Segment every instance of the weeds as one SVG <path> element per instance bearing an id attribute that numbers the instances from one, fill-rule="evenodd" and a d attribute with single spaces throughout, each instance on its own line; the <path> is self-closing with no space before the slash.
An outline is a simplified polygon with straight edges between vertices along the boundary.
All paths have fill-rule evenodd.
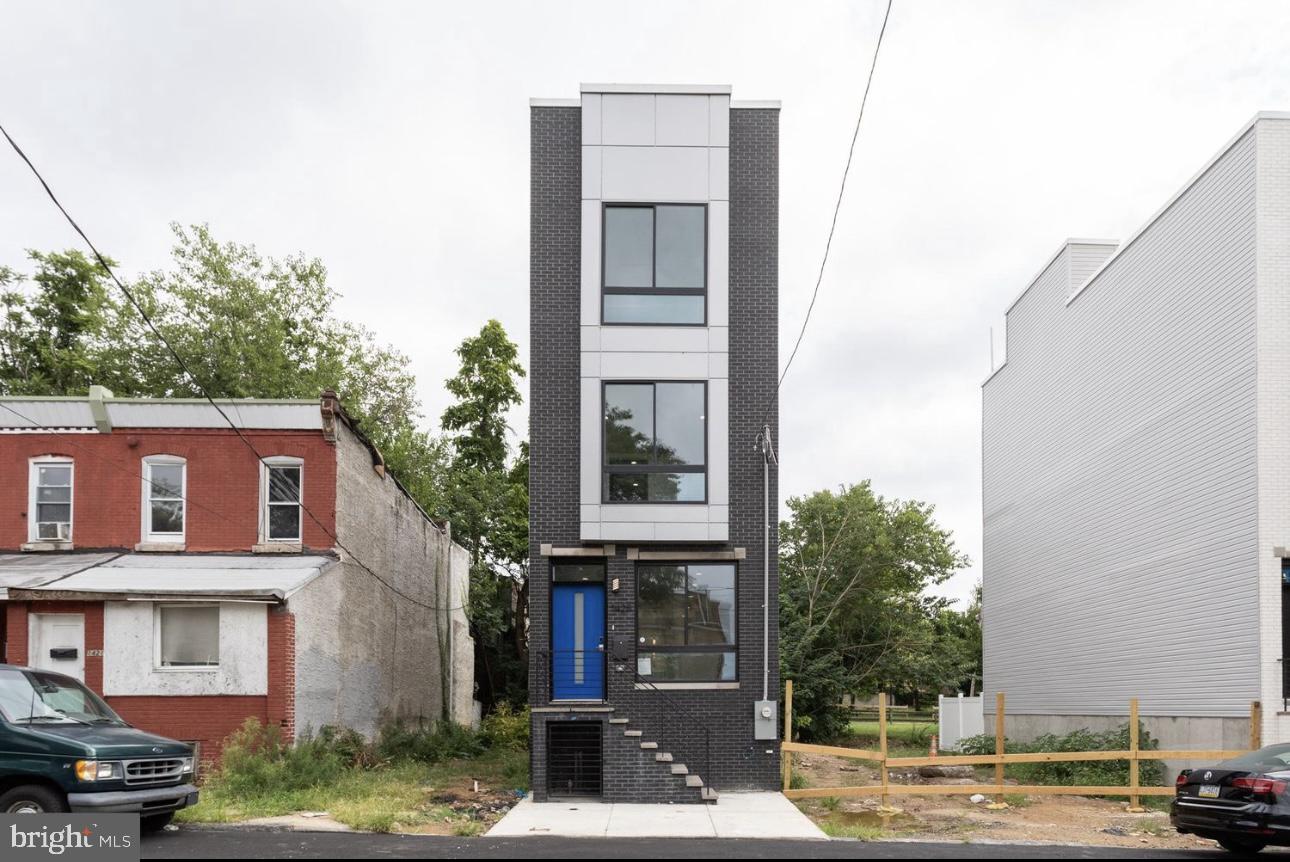
<path id="1" fill-rule="evenodd" d="M 1010 764 L 1006 768 L 1006 775 L 1024 784 L 1092 786 L 1128 786 L 1129 762 L 1125 760 L 1107 761 L 1059 762 Z M 1004 743 L 1009 753 L 1104 751 L 1125 750 L 1129 748 L 1129 725 L 1126 723 L 1110 731 L 1098 732 L 1082 729 L 1063 735 L 1047 734 L 1025 744 L 1009 740 Z M 961 740 L 959 753 L 970 755 L 994 754 L 996 741 L 992 735 L 980 735 Z M 1161 762 L 1144 760 L 1140 763 L 1140 780 L 1143 785 L 1159 786 L 1163 779 L 1163 768 Z M 1157 740 L 1140 727 L 1140 747 L 1144 750 L 1157 749 L 1159 745 Z"/>
<path id="2" fill-rule="evenodd" d="M 487 719 L 479 731 L 448 723 L 413 727 L 397 722 L 387 723 L 372 742 L 352 730 L 324 727 L 315 734 L 307 732 L 293 744 L 284 741 L 278 728 L 250 719 L 225 741 L 220 765 L 204 783 L 200 805 L 180 812 L 180 820 L 225 822 L 311 810 L 327 811 L 335 820 L 357 829 L 373 832 L 443 830 L 465 836 L 482 833 L 494 808 L 528 787 L 527 712 L 506 709 Z M 477 812 L 473 800 L 464 813 L 453 799 L 459 790 L 463 796 L 472 788 L 474 778 L 494 791 L 487 810 Z"/>

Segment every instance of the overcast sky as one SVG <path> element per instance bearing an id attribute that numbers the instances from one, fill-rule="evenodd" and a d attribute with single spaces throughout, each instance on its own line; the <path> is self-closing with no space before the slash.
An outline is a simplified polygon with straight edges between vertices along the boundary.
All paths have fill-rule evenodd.
<path id="1" fill-rule="evenodd" d="M 96 242 L 129 275 L 168 264 L 171 222 L 208 222 L 218 237 L 254 243 L 266 254 L 310 253 L 324 259 L 346 315 L 410 354 L 430 421 L 447 403 L 442 381 L 454 371 L 453 346 L 492 316 L 504 323 L 527 357 L 528 98 L 577 96 L 579 81 L 730 83 L 736 99 L 781 99 L 781 359 L 786 358 L 810 296 L 883 1 L 768 3 L 738 2 L 558 3 L 0 2 L 0 117 Z M 1006 307 L 1067 236 L 1124 238 L 1144 221 L 1258 110 L 1290 110 L 1290 2 L 991 2 L 896 0 L 819 305 L 782 396 L 782 490 L 786 496 L 871 478 L 880 494 L 931 502 L 974 564 L 943 588 L 964 597 L 980 574 L 980 384 L 989 371 L 989 336 Z M 77 240 L 15 156 L 0 151 L 0 264 L 25 265 L 24 250 L 72 247 Z"/>

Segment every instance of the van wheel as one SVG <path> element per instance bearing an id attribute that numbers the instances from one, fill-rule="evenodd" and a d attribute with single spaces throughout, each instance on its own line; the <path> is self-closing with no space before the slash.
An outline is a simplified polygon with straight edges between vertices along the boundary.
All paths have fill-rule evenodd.
<path id="1" fill-rule="evenodd" d="M 1227 838 L 1217 839 L 1219 845 L 1224 849 L 1232 853 L 1245 855 L 1246 854 L 1256 854 L 1262 851 L 1266 846 L 1264 842 Z"/>
<path id="2" fill-rule="evenodd" d="M 0 795 L 0 812 L 7 814 L 25 814 L 62 813 L 67 811 L 67 804 L 61 794 L 39 785 L 27 785 L 14 788 Z"/>
<path id="3" fill-rule="evenodd" d="M 161 830 L 166 826 L 170 824 L 174 815 L 174 811 L 164 813 L 140 817 L 140 826 L 141 832 L 146 833 L 156 832 Z"/>

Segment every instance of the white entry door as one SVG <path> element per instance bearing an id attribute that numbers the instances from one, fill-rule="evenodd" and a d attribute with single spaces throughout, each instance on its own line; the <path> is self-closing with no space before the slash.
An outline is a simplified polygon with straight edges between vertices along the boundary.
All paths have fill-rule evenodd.
<path id="1" fill-rule="evenodd" d="M 84 616 L 80 614 L 32 614 L 29 618 L 29 666 L 58 672 L 84 681 L 85 658 L 84 631 Z"/>

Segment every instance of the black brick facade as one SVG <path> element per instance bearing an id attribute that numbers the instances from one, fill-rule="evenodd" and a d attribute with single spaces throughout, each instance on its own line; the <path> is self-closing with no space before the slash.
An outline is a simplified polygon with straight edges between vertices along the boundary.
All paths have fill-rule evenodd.
<path id="1" fill-rule="evenodd" d="M 604 726 L 604 800 L 640 802 L 699 802 L 701 796 L 639 743 L 652 740 L 717 790 L 776 789 L 780 783 L 778 742 L 753 740 L 754 703 L 762 694 L 763 462 L 754 442 L 769 404 L 769 423 L 777 438 L 778 110 L 733 108 L 730 113 L 730 249 L 729 412 L 730 542 L 693 547 L 697 550 L 744 548 L 747 556 L 738 563 L 737 592 L 738 690 L 636 690 L 633 661 L 608 665 L 606 711 L 564 712 L 551 705 L 543 651 L 550 646 L 550 560 L 540 554 L 540 545 L 579 546 L 580 157 L 581 109 L 572 106 L 531 108 L 530 605 L 530 701 L 533 707 L 532 784 L 536 800 L 546 799 L 546 724 L 554 720 L 598 721 Z M 607 592 L 608 639 L 625 634 L 635 637 L 635 564 L 625 558 L 626 545 L 620 543 L 608 563 L 608 580 L 619 580 L 619 590 Z M 779 699 L 777 512 L 772 508 L 770 576 L 770 698 Z M 643 737 L 626 737 L 614 718 L 626 718 Z M 772 466 L 770 496 L 773 508 L 778 498 L 777 476 Z M 710 747 L 703 731 L 687 713 L 710 731 Z"/>

